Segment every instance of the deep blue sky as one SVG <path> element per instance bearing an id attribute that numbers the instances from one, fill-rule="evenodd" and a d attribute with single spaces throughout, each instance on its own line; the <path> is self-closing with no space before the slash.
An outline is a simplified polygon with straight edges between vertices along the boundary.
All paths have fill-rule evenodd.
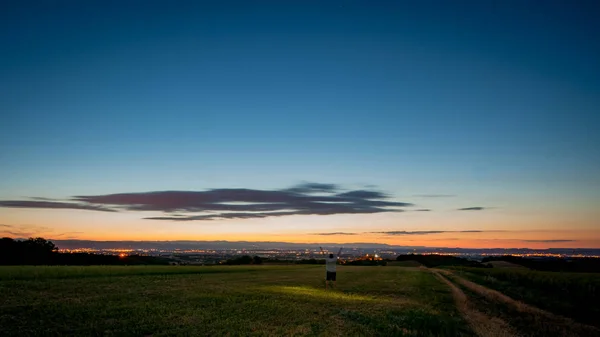
<path id="1" fill-rule="evenodd" d="M 3 116 L 0 125 L 0 189 L 3 199 L 29 196 L 62 197 L 81 194 L 232 187 L 281 188 L 302 180 L 351 184 L 373 184 L 400 197 L 420 193 L 448 193 L 466 197 L 465 204 L 478 196 L 509 205 L 517 196 L 528 195 L 532 202 L 555 205 L 598 201 L 600 181 L 600 5 L 595 1 L 237 1 L 95 1 L 13 1 L 0 7 L 0 110 Z M 555 199 L 539 200 L 552 193 Z"/>

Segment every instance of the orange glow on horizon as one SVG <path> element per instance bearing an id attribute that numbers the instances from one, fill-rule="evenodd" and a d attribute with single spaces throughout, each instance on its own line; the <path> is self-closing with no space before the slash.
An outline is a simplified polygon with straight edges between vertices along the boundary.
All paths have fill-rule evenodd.
<path id="1" fill-rule="evenodd" d="M 16 238 L 41 237 L 52 240 L 66 240 L 70 239 L 104 241 L 173 241 L 177 240 L 218 241 L 263 241 L 318 244 L 323 243 L 345 244 L 350 243 L 376 243 L 403 246 L 482 248 L 600 248 L 600 232 L 593 217 L 572 218 L 570 222 L 559 216 L 552 218 L 513 214 L 500 214 L 492 215 L 460 213 L 457 217 L 446 217 L 443 213 L 433 214 L 408 213 L 399 215 L 395 214 L 276 217 L 236 221 L 184 222 L 166 222 L 141 219 L 138 213 L 124 213 L 92 214 L 87 211 L 53 210 L 0 209 L 1 217 L 0 236 Z M 390 235 L 382 233 L 389 231 L 411 232 L 406 235 Z M 354 233 L 354 235 L 316 235 L 320 233 L 341 233 Z M 433 232 L 425 234 L 414 234 L 423 231 Z"/>
<path id="2" fill-rule="evenodd" d="M 337 244 L 360 243 L 370 243 L 387 244 L 397 246 L 413 246 L 463 248 L 532 248 L 536 249 L 557 248 L 600 248 L 600 239 L 597 233 L 591 233 L 587 231 L 571 231 L 567 232 L 553 231 L 525 231 L 521 232 L 509 232 L 491 236 L 486 233 L 464 233 L 464 235 L 455 235 L 458 233 L 444 234 L 418 235 L 386 236 L 370 234 L 358 235 L 339 235 L 323 236 L 298 233 L 294 235 L 275 234 L 269 235 L 260 234 L 248 235 L 242 235 L 233 233 L 225 235 L 180 236 L 176 234 L 159 236 L 153 235 L 140 236 L 119 234 L 99 236 L 87 235 L 83 234 L 73 239 L 99 241 L 176 241 L 180 240 L 191 241 L 219 241 L 280 242 L 318 244 L 329 243 Z M 65 239 L 48 236 L 46 238 L 57 240 Z M 11 236 L 0 232 L 0 236 Z M 557 240 L 557 237 L 570 239 Z M 120 257 L 127 256 L 121 252 Z"/>

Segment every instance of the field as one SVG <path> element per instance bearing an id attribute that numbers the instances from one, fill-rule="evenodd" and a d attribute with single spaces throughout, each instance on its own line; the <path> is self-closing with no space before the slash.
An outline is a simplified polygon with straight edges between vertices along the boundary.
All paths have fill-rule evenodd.
<path id="1" fill-rule="evenodd" d="M 391 266 L 410 267 L 419 267 L 423 265 L 418 262 L 413 260 L 410 260 L 406 261 L 396 261 L 388 262 L 387 266 Z"/>
<path id="2" fill-rule="evenodd" d="M 542 309 L 554 312 L 582 322 L 600 327 L 600 286 L 600 275 L 592 273 L 565 273 L 534 271 L 521 267 L 516 269 L 502 268 L 483 269 L 475 268 L 461 268 L 456 270 L 457 274 L 472 281 L 503 293 L 514 299 L 535 305 Z"/>
<path id="3" fill-rule="evenodd" d="M 505 261 L 491 261 L 486 263 L 488 265 L 492 265 L 494 269 L 495 268 L 517 268 L 524 269 L 526 268 L 522 266 L 517 264 Z"/>
<path id="4" fill-rule="evenodd" d="M 543 332 L 552 327 L 564 336 L 596 335 L 600 330 L 545 311 L 533 311 L 513 313 L 509 310 L 494 311 L 496 307 L 513 305 L 493 296 L 484 296 L 464 285 L 468 280 L 462 276 L 472 272 L 394 266 L 378 267 L 339 266 L 336 290 L 324 290 L 324 266 L 219 266 L 211 267 L 159 266 L 111 267 L 0 267 L 0 324 L 2 336 L 184 336 L 249 335 L 280 336 L 315 336 L 492 336 L 525 334 L 536 335 L 536 323 Z M 521 317 L 530 317 L 533 327 L 524 326 Z M 545 319 L 548 313 L 554 320 Z"/>

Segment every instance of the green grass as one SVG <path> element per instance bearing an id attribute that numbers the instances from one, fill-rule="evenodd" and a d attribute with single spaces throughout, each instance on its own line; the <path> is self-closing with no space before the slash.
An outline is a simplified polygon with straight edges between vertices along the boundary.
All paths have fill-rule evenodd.
<path id="1" fill-rule="evenodd" d="M 416 261 L 412 260 L 408 260 L 406 261 L 392 261 L 387 263 L 387 266 L 391 266 L 410 267 L 418 267 L 422 266 L 422 264 Z"/>
<path id="2" fill-rule="evenodd" d="M 0 267 L 0 324 L 3 336 L 57 336 L 67 335 L 90 336 L 161 336 L 184 335 L 204 336 L 225 335 L 303 335 L 472 336 L 471 332 L 456 310 L 449 289 L 428 272 L 413 268 L 365 267 L 341 266 L 338 271 L 338 289 L 324 291 L 324 266 L 238 266 L 196 267 L 169 266 L 161 267 L 116 267 Z"/>
<path id="3" fill-rule="evenodd" d="M 554 336 L 565 336 L 562 331 L 568 327 L 546 319 L 537 315 L 525 314 L 513 306 L 493 300 L 466 287 L 456 282 L 455 277 L 449 277 L 468 297 L 471 305 L 484 314 L 489 317 L 498 318 L 507 323 L 519 333 L 523 336 L 535 337 Z M 576 335 L 569 330 L 565 335 L 570 336 Z M 560 329 L 561 333 L 557 333 Z"/>
<path id="4" fill-rule="evenodd" d="M 458 274 L 472 281 L 501 292 L 515 299 L 531 304 L 548 311 L 566 316 L 583 323 L 600 326 L 597 318 L 600 317 L 600 274 L 594 273 L 566 273 L 535 271 L 522 268 L 453 268 Z"/>
<path id="5" fill-rule="evenodd" d="M 506 261 L 491 261 L 484 264 L 493 266 L 493 268 L 514 268 L 527 269 L 524 266 Z"/>
<path id="6" fill-rule="evenodd" d="M 251 271 L 255 271 L 263 266 L 242 266 L 234 268 L 223 266 L 202 267 L 198 266 L 0 266 L 0 281 L 5 280 L 27 280 L 38 279 L 43 280 L 57 278 L 74 278 L 97 277 L 132 276 L 141 275 L 192 274 L 223 273 L 235 273 Z"/>

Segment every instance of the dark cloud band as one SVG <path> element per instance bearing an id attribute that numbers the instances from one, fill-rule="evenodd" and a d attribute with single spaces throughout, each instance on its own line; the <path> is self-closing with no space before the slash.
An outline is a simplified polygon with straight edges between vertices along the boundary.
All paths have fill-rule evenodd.
<path id="1" fill-rule="evenodd" d="M 457 195 L 441 194 L 417 194 L 419 195 L 414 195 L 414 197 L 429 198 L 443 198 L 454 197 Z"/>
<path id="2" fill-rule="evenodd" d="M 551 239 L 549 240 L 522 240 L 523 242 L 540 243 L 553 243 L 570 242 L 577 242 L 577 240 L 556 239 Z"/>
<path id="3" fill-rule="evenodd" d="M 226 219 L 246 219 L 298 215 L 369 214 L 387 212 L 402 212 L 402 207 L 413 206 L 411 203 L 391 201 L 389 195 L 373 190 L 363 190 L 344 191 L 336 184 L 304 183 L 286 189 L 276 190 L 232 189 L 214 189 L 203 191 L 158 191 L 139 193 L 125 193 L 102 195 L 75 196 L 68 202 L 40 200 L 18 200 L 0 201 L 0 207 L 75 209 L 115 212 L 123 210 L 138 211 L 153 211 L 166 213 L 162 216 L 149 217 L 145 219 L 182 221 Z"/>
<path id="4" fill-rule="evenodd" d="M 328 233 L 312 233 L 311 235 L 331 236 L 338 235 L 358 235 L 359 233 L 340 232 L 330 232 Z"/>
<path id="5" fill-rule="evenodd" d="M 451 233 L 478 233 L 485 232 L 482 230 L 473 230 L 455 231 L 436 230 L 432 231 L 389 231 L 373 232 L 369 232 L 372 233 L 390 235 L 425 235 L 430 234 Z"/>
<path id="6" fill-rule="evenodd" d="M 106 207 L 102 205 L 95 205 L 87 203 L 59 202 L 28 200 L 18 200 L 16 201 L 10 200 L 8 201 L 0 201 L 0 207 L 28 208 L 39 208 L 62 209 L 68 209 L 91 210 L 109 212 L 116 212 L 116 210 Z"/>
<path id="7" fill-rule="evenodd" d="M 453 233 L 472 233 L 495 232 L 501 232 L 498 230 L 467 230 L 457 231 L 435 230 L 431 230 L 427 231 L 382 231 L 374 232 L 352 233 L 343 232 L 321 233 L 314 233 L 311 235 L 347 235 L 370 234 L 374 234 L 395 235 L 426 235 L 430 234 Z"/>
<path id="8" fill-rule="evenodd" d="M 457 210 L 462 211 L 479 211 L 487 209 L 486 207 L 468 207 L 466 208 L 460 208 Z"/>

